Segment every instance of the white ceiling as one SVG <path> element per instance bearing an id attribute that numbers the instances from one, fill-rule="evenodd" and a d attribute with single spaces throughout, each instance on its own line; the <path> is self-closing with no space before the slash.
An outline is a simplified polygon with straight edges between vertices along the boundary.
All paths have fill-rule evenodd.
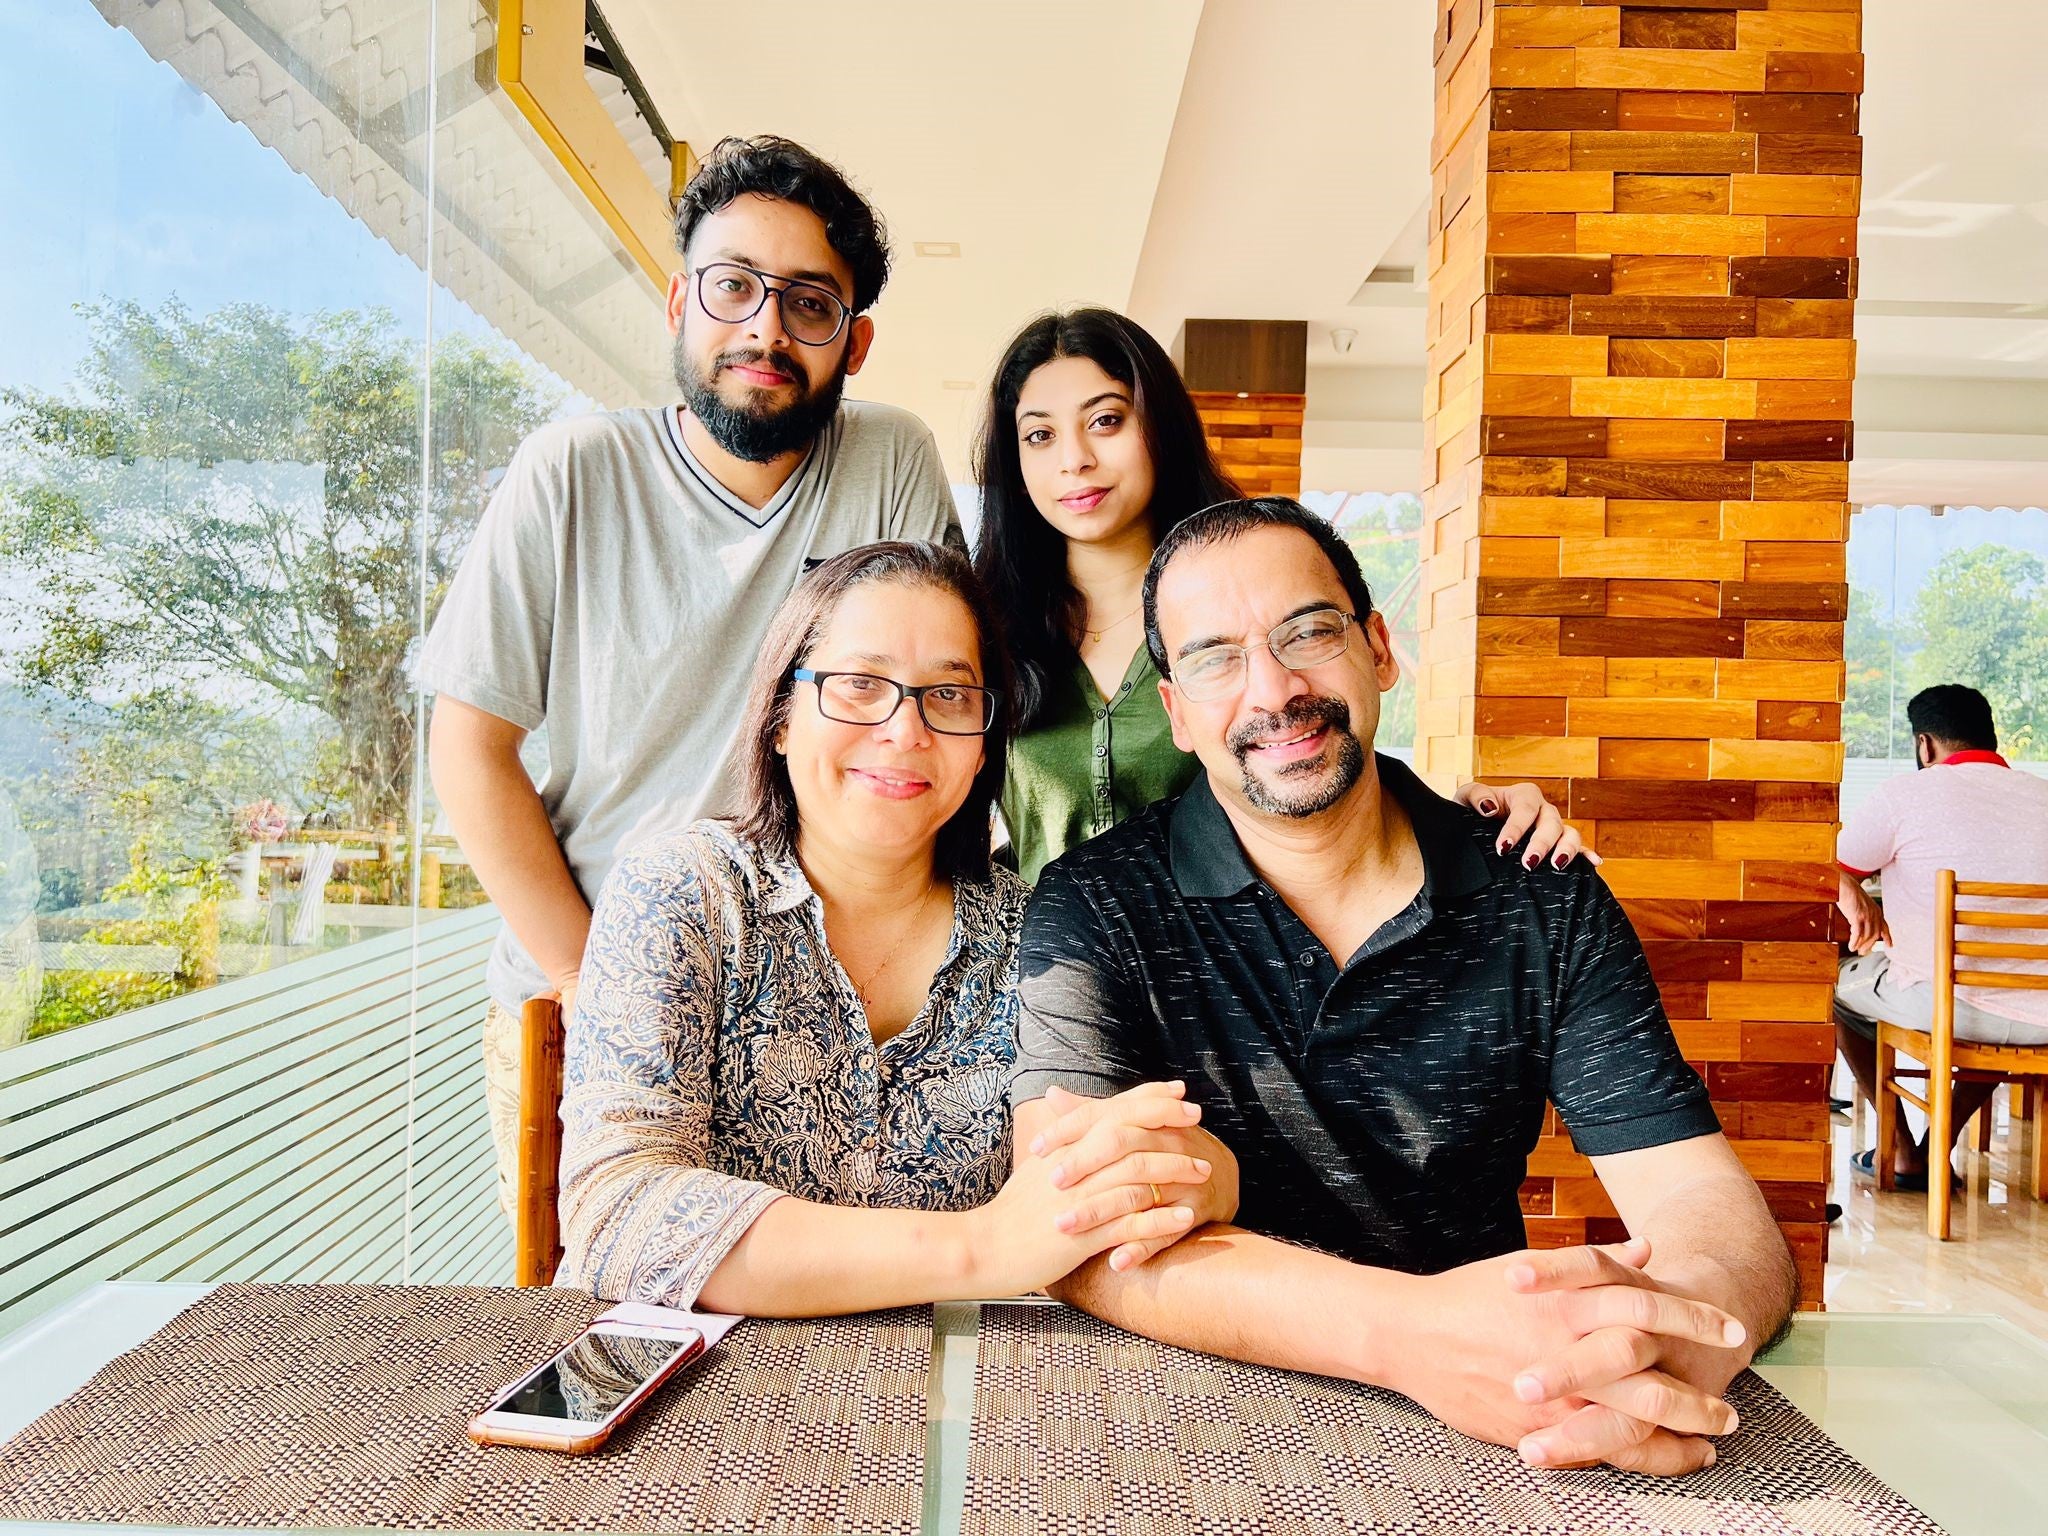
<path id="1" fill-rule="evenodd" d="M 1169 344 L 1187 316 L 1306 319 L 1310 324 L 1310 415 L 1306 469 L 1311 488 L 1369 489 L 1412 483 L 1419 436 L 1422 294 L 1398 270 L 1420 266 L 1431 108 L 1430 0 L 1139 0 L 966 5 L 953 0 L 792 1 L 733 41 L 729 8 L 687 0 L 605 0 L 605 13 L 674 132 L 702 148 L 724 133 L 786 132 L 842 162 L 879 204 L 898 239 L 899 273 L 877 314 L 878 345 L 857 392 L 906 404 L 930 420 L 959 480 L 981 388 L 1003 342 L 1026 317 L 1049 306 L 1095 301 L 1128 310 Z M 2047 501 L 2048 379 L 2048 116 L 2039 109 L 2038 74 L 2048 55 L 2048 5 L 2039 0 L 1866 0 L 1865 187 L 1859 320 L 1858 499 Z M 1926 420 L 1953 380 L 2011 381 L 2010 405 L 1987 430 Z M 828 67 L 800 67 L 771 39 L 801 33 Z M 915 241 L 958 241 L 958 259 L 915 257 Z M 1348 354 L 1331 348 L 1335 328 L 1358 332 Z"/>

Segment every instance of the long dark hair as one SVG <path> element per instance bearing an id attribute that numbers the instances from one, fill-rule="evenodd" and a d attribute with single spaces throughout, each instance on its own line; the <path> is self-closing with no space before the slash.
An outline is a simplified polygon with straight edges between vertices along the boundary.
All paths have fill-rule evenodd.
<path id="1" fill-rule="evenodd" d="M 738 735 L 739 807 L 733 819 L 739 833 L 773 855 L 794 856 L 799 818 L 786 760 L 774 747 L 788 721 L 794 689 L 793 670 L 804 664 L 818 643 L 841 598 L 851 588 L 867 582 L 891 581 L 938 590 L 955 596 L 968 608 L 976 628 L 982 684 L 999 694 L 994 719 L 984 738 L 985 760 L 964 801 L 937 833 L 934 855 L 935 873 L 944 880 L 986 880 L 990 871 L 992 811 L 1001 796 L 1012 717 L 1012 679 L 997 617 L 985 588 L 966 557 L 956 550 L 928 542 L 888 541 L 866 545 L 829 559 L 803 576 L 773 616 L 756 663 Z"/>
<path id="2" fill-rule="evenodd" d="M 974 459 L 981 492 L 981 519 L 975 563 L 1004 622 L 1016 681 L 1016 729 L 1029 729 L 1043 717 L 1052 681 L 1073 668 L 1084 611 L 1083 599 L 1068 580 L 1064 537 L 1035 509 L 1023 478 L 1015 412 L 1024 383 L 1036 369 L 1053 360 L 1085 357 L 1130 390 L 1153 468 L 1154 488 L 1149 514 L 1155 542 L 1187 514 L 1242 494 L 1216 464 L 1190 394 L 1165 351 L 1148 332 L 1122 315 L 1098 307 L 1043 314 L 1026 325 L 1008 346 L 996 371 Z"/>

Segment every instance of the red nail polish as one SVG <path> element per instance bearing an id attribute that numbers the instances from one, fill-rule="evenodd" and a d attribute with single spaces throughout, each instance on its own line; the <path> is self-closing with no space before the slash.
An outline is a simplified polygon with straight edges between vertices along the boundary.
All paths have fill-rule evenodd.
<path id="1" fill-rule="evenodd" d="M 1553 862 L 1554 868 L 1561 870 L 1566 867 L 1568 861 L 1566 856 L 1562 854 L 1554 855 Z"/>

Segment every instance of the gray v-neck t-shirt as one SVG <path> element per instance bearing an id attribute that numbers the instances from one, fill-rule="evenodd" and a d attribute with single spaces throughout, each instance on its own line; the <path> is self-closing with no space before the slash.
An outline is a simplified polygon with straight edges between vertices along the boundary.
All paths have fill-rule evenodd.
<path id="1" fill-rule="evenodd" d="M 964 542 L 936 443 L 920 419 L 895 407 L 849 400 L 769 505 L 756 509 L 730 493 L 688 453 L 674 406 L 596 414 L 544 426 L 522 443 L 487 509 L 423 647 L 416 671 L 421 686 L 547 735 L 548 770 L 538 790 L 573 875 L 591 902 L 619 851 L 649 837 L 731 809 L 737 724 L 769 620 L 806 568 L 846 550 L 887 538 Z M 491 996 L 512 1009 L 550 984 L 507 927 L 499 936 L 487 974 Z"/>

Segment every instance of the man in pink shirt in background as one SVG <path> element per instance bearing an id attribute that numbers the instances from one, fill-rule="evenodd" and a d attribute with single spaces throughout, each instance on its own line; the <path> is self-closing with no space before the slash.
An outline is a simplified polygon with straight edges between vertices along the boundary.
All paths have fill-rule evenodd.
<path id="1" fill-rule="evenodd" d="M 1992 709 L 1980 691 L 1951 683 L 1922 690 L 1906 707 L 1919 772 L 1887 780 L 1847 817 L 1838 838 L 1838 906 L 1850 925 L 1850 955 L 1843 960 L 1835 997 L 1838 1044 L 1865 1095 L 1875 1102 L 1875 1021 L 1883 1020 L 1923 1030 L 1933 1027 L 1936 878 L 1941 869 L 1953 869 L 1962 880 L 2048 883 L 2048 780 L 2011 768 L 1998 753 Z M 1983 1044 L 2048 1044 L 2048 991 L 1959 987 L 1956 992 L 1955 1037 Z M 1895 1167 L 1900 1189 L 1925 1188 L 1929 1150 L 1907 1133 L 1901 1110 Z M 1964 1083 L 1956 1087 L 1954 1123 L 1958 1130 L 1989 1100 L 1996 1084 Z M 1973 960 L 1986 969 L 2039 970 L 2034 961 Z M 1881 875 L 1883 907 L 1863 890 L 1862 880 Z M 1866 1152 L 1853 1159 L 1858 1171 L 1869 1175 L 1875 1154 Z M 2026 910 L 2028 902 L 1984 901 L 1986 907 Z"/>

